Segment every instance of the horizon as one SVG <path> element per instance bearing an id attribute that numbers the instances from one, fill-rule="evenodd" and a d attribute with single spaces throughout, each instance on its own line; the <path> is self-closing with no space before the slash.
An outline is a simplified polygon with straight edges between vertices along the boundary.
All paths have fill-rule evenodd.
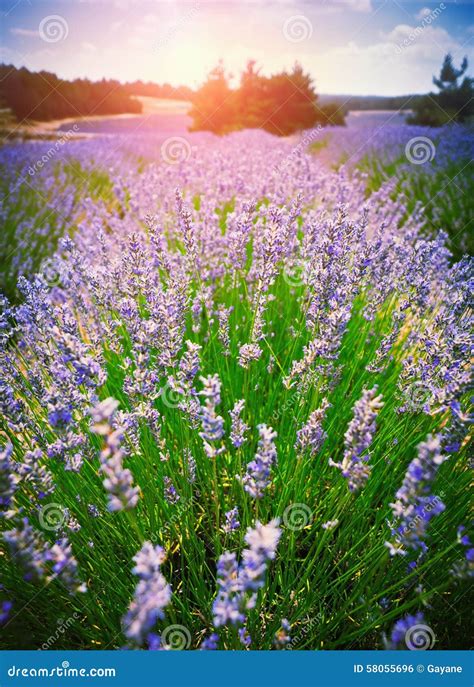
<path id="1" fill-rule="evenodd" d="M 457 65 L 466 54 L 471 65 L 474 60 L 472 6 L 468 1 L 420 2 L 413 0 L 323 0 L 313 3 L 302 0 L 248 0 L 241 2 L 162 0 L 42 0 L 33 6 L 28 0 L 1 0 L 3 26 L 3 45 L 0 52 L 1 62 L 35 71 L 50 71 L 65 79 L 87 78 L 93 81 L 115 79 L 121 82 L 139 81 L 197 88 L 221 58 L 227 71 L 233 74 L 232 87 L 249 59 L 255 59 L 264 75 L 290 68 L 297 60 L 312 77 L 318 93 L 325 96 L 392 97 L 425 93 L 432 89 L 432 76 L 438 72 L 445 54 L 450 51 Z"/>

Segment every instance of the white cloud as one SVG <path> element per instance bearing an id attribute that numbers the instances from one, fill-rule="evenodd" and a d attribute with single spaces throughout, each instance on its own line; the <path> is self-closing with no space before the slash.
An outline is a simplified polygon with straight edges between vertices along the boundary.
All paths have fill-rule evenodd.
<path id="1" fill-rule="evenodd" d="M 431 10 L 429 8 L 425 7 L 424 7 L 415 15 L 415 19 L 420 20 L 421 20 L 431 14 Z"/>
<path id="2" fill-rule="evenodd" d="M 32 37 L 39 37 L 39 31 L 37 30 L 24 29 L 19 27 L 15 27 L 10 29 L 10 33 L 17 36 Z"/>
<path id="3" fill-rule="evenodd" d="M 334 78 L 337 74 L 337 90 L 342 93 L 393 95 L 426 92 L 433 88 L 432 76 L 438 73 L 444 56 L 448 52 L 455 54 L 463 47 L 444 29 L 438 26 L 427 26 L 423 28 L 401 24 L 394 27 L 390 33 L 382 35 L 379 41 L 371 45 L 363 46 L 353 41 L 330 49 L 316 57 L 309 54 L 302 57 L 303 64 L 309 67 L 315 75 L 319 92 L 334 92 Z"/>

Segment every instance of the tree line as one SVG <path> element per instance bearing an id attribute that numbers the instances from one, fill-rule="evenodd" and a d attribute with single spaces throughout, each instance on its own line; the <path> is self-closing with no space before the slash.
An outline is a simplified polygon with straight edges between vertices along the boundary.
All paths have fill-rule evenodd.
<path id="1" fill-rule="evenodd" d="M 118 81 L 103 79 L 95 83 L 87 79 L 77 79 L 73 81 L 64 81 L 48 71 L 32 72 L 25 68 L 16 68 L 11 65 L 1 64 L 0 69 L 0 99 L 2 107 L 10 109 L 19 122 L 26 119 L 44 121 L 69 117 L 126 113 L 140 113 L 142 109 L 141 103 L 130 95 Z"/>

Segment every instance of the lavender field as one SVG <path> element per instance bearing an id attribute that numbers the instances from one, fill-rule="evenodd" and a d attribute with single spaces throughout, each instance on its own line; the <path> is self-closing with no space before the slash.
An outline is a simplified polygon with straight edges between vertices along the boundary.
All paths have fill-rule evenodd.
<path id="1" fill-rule="evenodd" d="M 0 381 L 1 630 L 3 648 L 53 649 L 377 649 L 468 648 L 469 590 L 474 568 L 474 550 L 468 491 L 472 465 L 472 259 L 473 135 L 464 125 L 436 129 L 373 123 L 313 130 L 282 138 L 255 129 L 217 137 L 210 133 L 123 131 L 124 123 L 100 135 L 67 137 L 2 145 L 1 153 Z"/>

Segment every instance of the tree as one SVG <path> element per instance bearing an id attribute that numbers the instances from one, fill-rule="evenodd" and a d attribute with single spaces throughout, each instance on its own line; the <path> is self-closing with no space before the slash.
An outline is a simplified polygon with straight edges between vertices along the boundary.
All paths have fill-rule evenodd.
<path id="1" fill-rule="evenodd" d="M 451 122 L 467 122 L 474 114 L 474 90 L 473 85 L 474 79 L 465 75 L 468 67 L 468 62 L 465 56 L 459 69 L 454 68 L 451 54 L 447 54 L 444 59 L 439 77 L 433 77 L 433 82 L 439 90 L 438 94 L 432 93 L 419 99 L 414 106 L 414 115 L 407 119 L 408 123 L 436 127 Z M 464 76 L 462 81 L 459 85 L 458 81 Z"/>
<path id="2" fill-rule="evenodd" d="M 203 86 L 197 91 L 193 100 L 194 105 L 190 114 L 194 120 L 192 130 L 210 130 L 219 134 L 242 128 L 261 128 L 274 134 L 286 136 L 299 130 L 312 128 L 317 124 L 344 123 L 343 113 L 337 111 L 338 107 L 326 108 L 317 108 L 317 97 L 311 77 L 297 62 L 290 72 L 283 71 L 268 77 L 261 75 L 254 60 L 250 60 L 241 76 L 239 87 L 233 91 L 230 87 L 222 63 L 211 72 Z"/>
<path id="3" fill-rule="evenodd" d="M 234 94 L 229 85 L 230 76 L 226 75 L 223 64 L 220 62 L 210 73 L 206 81 L 195 94 L 192 100 L 193 104 L 190 114 L 194 121 L 191 130 L 205 130 L 217 133 L 225 133 L 235 128 L 235 118 L 234 114 L 235 104 Z"/>

